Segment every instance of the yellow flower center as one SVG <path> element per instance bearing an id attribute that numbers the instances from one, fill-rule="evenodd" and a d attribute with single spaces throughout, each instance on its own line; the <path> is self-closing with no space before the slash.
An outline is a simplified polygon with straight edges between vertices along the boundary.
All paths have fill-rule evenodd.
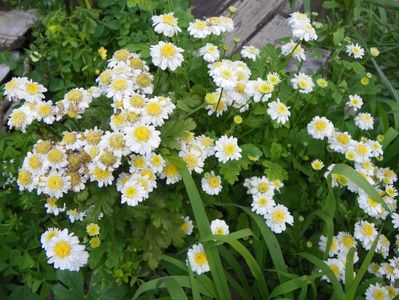
<path id="1" fill-rule="evenodd" d="M 56 207 L 57 205 L 56 206 L 57 199 L 53 197 L 51 197 L 47 199 L 47 204 L 51 207 Z"/>
<path id="2" fill-rule="evenodd" d="M 327 123 L 323 120 L 318 120 L 316 121 L 314 126 L 317 131 L 321 132 L 325 130 L 326 130 L 327 127 Z"/>
<path id="3" fill-rule="evenodd" d="M 108 70 L 106 70 L 100 74 L 99 79 L 100 82 L 105 85 L 109 84 L 111 82 L 111 78 L 110 71 Z"/>
<path id="4" fill-rule="evenodd" d="M 131 68 L 136 69 L 142 69 L 144 65 L 143 61 L 139 58 L 131 58 L 130 60 L 130 64 Z"/>
<path id="5" fill-rule="evenodd" d="M 342 241 L 343 245 L 347 248 L 350 248 L 354 246 L 354 242 L 353 238 L 349 235 L 345 235 L 342 239 Z"/>
<path id="6" fill-rule="evenodd" d="M 336 136 L 336 140 L 342 145 L 346 145 L 349 144 L 350 140 L 350 139 L 348 135 L 344 133 L 341 133 Z"/>
<path id="7" fill-rule="evenodd" d="M 62 177 L 58 175 L 50 175 L 47 180 L 47 188 L 48 186 L 49 190 L 54 191 L 62 189 L 64 186 L 64 181 Z"/>
<path id="8" fill-rule="evenodd" d="M 66 145 L 70 145 L 76 142 L 77 138 L 75 134 L 71 132 L 66 132 L 68 133 L 65 133 L 62 140 Z"/>
<path id="9" fill-rule="evenodd" d="M 372 198 L 368 198 L 367 202 L 371 207 L 375 207 L 379 205 L 379 203 L 375 200 Z"/>
<path id="10" fill-rule="evenodd" d="M 129 52 L 125 49 L 119 49 L 121 50 L 117 50 L 114 54 L 114 58 L 118 61 L 120 61 L 127 60 L 129 56 Z"/>
<path id="11" fill-rule="evenodd" d="M 138 142 L 144 142 L 148 141 L 151 135 L 151 133 L 149 129 L 148 128 L 144 126 L 139 126 L 141 127 L 137 127 L 134 131 L 133 134 L 135 138 Z"/>
<path id="12" fill-rule="evenodd" d="M 162 108 L 160 104 L 156 102 L 152 102 L 148 104 L 147 103 L 146 109 L 147 113 L 151 116 L 157 116 L 161 114 L 162 112 Z"/>
<path id="13" fill-rule="evenodd" d="M 110 175 L 110 171 L 109 171 L 106 169 L 102 169 L 98 167 L 95 167 L 93 171 L 93 174 L 95 178 L 99 181 L 105 181 Z"/>
<path id="14" fill-rule="evenodd" d="M 203 266 L 203 265 L 207 264 L 207 259 L 205 253 L 202 251 L 197 252 L 194 256 L 194 260 L 195 264 L 199 266 Z"/>
<path id="15" fill-rule="evenodd" d="M 112 83 L 112 88 L 117 91 L 122 91 L 127 89 L 128 85 L 128 81 L 122 78 L 116 78 Z"/>
<path id="16" fill-rule="evenodd" d="M 35 145 L 35 151 L 40 154 L 45 154 L 49 152 L 51 148 L 51 142 L 49 141 L 41 141 Z"/>
<path id="17" fill-rule="evenodd" d="M 64 155 L 60 150 L 56 149 L 53 149 L 48 152 L 47 157 L 49 161 L 49 162 L 54 163 L 58 163 L 62 161 L 64 157 Z"/>
<path id="18" fill-rule="evenodd" d="M 189 223 L 187 222 L 185 222 L 181 224 L 180 229 L 183 233 L 187 233 L 189 229 Z"/>
<path id="19" fill-rule="evenodd" d="M 38 84 L 34 83 L 27 83 L 26 86 L 26 90 L 29 94 L 34 95 L 38 93 L 39 92 L 39 88 Z"/>
<path id="20" fill-rule="evenodd" d="M 148 74 L 144 73 L 140 73 L 136 78 L 136 83 L 141 87 L 147 87 L 151 85 L 152 81 L 151 82 L 151 78 Z"/>
<path id="21" fill-rule="evenodd" d="M 276 106 L 276 110 L 281 114 L 286 114 L 288 111 L 287 107 L 283 104 L 282 103 L 278 103 Z"/>
<path id="22" fill-rule="evenodd" d="M 263 207 L 265 207 L 267 204 L 268 203 L 268 199 L 266 198 L 261 198 L 259 199 L 258 200 L 258 206 Z"/>
<path id="23" fill-rule="evenodd" d="M 216 235 L 224 235 L 224 231 L 222 227 L 218 227 L 217 229 L 216 227 L 215 234 Z"/>
<path id="24" fill-rule="evenodd" d="M 224 151 L 223 151 L 226 156 L 231 156 L 235 154 L 236 150 L 236 149 L 235 145 L 231 144 L 226 144 L 224 147 Z"/>
<path id="25" fill-rule="evenodd" d="M 258 186 L 258 190 L 260 193 L 264 193 L 268 191 L 269 189 L 269 184 L 265 182 L 261 182 Z"/>
<path id="26" fill-rule="evenodd" d="M 109 145 L 114 149 L 120 149 L 124 147 L 125 145 L 125 141 L 122 135 L 117 134 L 113 134 L 109 139 Z"/>
<path id="27" fill-rule="evenodd" d="M 57 236 L 57 232 L 56 231 L 53 231 L 49 232 L 46 236 L 45 240 L 47 241 L 45 242 L 48 242 L 53 238 Z"/>
<path id="28" fill-rule="evenodd" d="M 32 176 L 28 171 L 22 170 L 18 172 L 18 180 L 21 185 L 25 186 L 31 183 L 32 181 Z"/>
<path id="29" fill-rule="evenodd" d="M 382 300 L 386 299 L 384 292 L 380 289 L 375 289 L 373 293 L 374 299 L 378 300 Z"/>
<path id="30" fill-rule="evenodd" d="M 284 223 L 285 219 L 285 215 L 284 211 L 278 210 L 277 210 L 272 213 L 272 218 L 275 223 Z"/>
<path id="31" fill-rule="evenodd" d="M 167 24 L 173 26 L 177 24 L 177 19 L 170 15 L 162 15 L 162 21 Z"/>
<path id="32" fill-rule="evenodd" d="M 356 147 L 358 153 L 363 156 L 367 154 L 368 153 L 368 149 L 366 145 L 362 144 L 358 144 Z"/>
<path id="33" fill-rule="evenodd" d="M 83 94 L 81 90 L 75 89 L 70 91 L 66 94 L 66 98 L 73 104 L 78 104 L 82 101 L 83 97 Z"/>
<path id="34" fill-rule="evenodd" d="M 64 258 L 70 256 L 72 249 L 72 247 L 70 243 L 66 241 L 60 241 L 55 244 L 53 249 L 55 256 L 57 256 L 59 258 Z"/>
<path id="35" fill-rule="evenodd" d="M 28 163 L 29 167 L 34 170 L 40 169 L 42 166 L 42 162 L 40 158 L 36 155 L 34 155 L 29 158 Z"/>
<path id="36" fill-rule="evenodd" d="M 235 91 L 241 94 L 244 94 L 245 93 L 246 85 L 246 84 L 242 82 L 238 82 L 235 87 Z"/>
<path id="37" fill-rule="evenodd" d="M 166 44 L 162 46 L 161 45 L 160 52 L 161 56 L 170 58 L 171 57 L 175 56 L 177 52 L 175 46 L 171 44 Z"/>
<path id="38" fill-rule="evenodd" d="M 183 159 L 186 163 L 189 169 L 190 168 L 195 168 L 197 166 L 198 162 L 198 161 L 197 157 L 193 154 L 189 154 L 191 153 L 188 154 L 183 157 Z"/>
<path id="39" fill-rule="evenodd" d="M 218 188 L 220 184 L 219 178 L 215 176 L 210 176 L 208 179 L 208 185 L 212 188 Z"/>
<path id="40" fill-rule="evenodd" d="M 334 274 L 337 278 L 338 277 L 340 273 L 340 270 L 338 266 L 336 265 L 331 265 L 329 266 L 331 270 Z"/>
<path id="41" fill-rule="evenodd" d="M 207 23 L 204 21 L 199 21 L 195 22 L 195 28 L 199 30 L 203 30 L 207 28 Z"/>
<path id="42" fill-rule="evenodd" d="M 101 242 L 101 240 L 97 237 L 93 237 L 95 238 L 90 239 L 90 245 L 92 248 L 96 248 L 100 246 Z"/>
<path id="43" fill-rule="evenodd" d="M 15 124 L 17 126 L 21 125 L 25 122 L 26 118 L 26 114 L 22 111 L 20 110 L 16 110 L 18 111 L 14 111 L 11 115 L 10 118 L 13 124 Z"/>
<path id="44" fill-rule="evenodd" d="M 179 174 L 178 171 L 177 167 L 174 164 L 168 163 L 165 167 L 164 171 L 166 176 L 169 177 L 174 177 L 178 175 Z"/>
<path id="45" fill-rule="evenodd" d="M 368 236 L 369 236 L 373 235 L 375 230 L 372 225 L 368 224 L 365 224 L 362 229 L 363 233 Z"/>
<path id="46" fill-rule="evenodd" d="M 10 80 L 7 84 L 6 82 L 5 89 L 8 92 L 14 90 L 18 85 L 16 80 L 14 79 Z"/>
<path id="47" fill-rule="evenodd" d="M 106 166 L 112 166 L 117 161 L 117 157 L 110 152 L 106 151 L 100 156 L 100 161 Z"/>
<path id="48" fill-rule="evenodd" d="M 306 90 L 309 86 L 309 84 L 307 80 L 303 79 L 302 79 L 298 81 L 298 86 L 301 88 L 299 89 L 303 89 Z"/>

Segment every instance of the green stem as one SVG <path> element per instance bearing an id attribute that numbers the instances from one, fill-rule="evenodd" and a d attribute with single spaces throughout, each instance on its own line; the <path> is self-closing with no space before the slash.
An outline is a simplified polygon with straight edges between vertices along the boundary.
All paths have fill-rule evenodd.
<path id="1" fill-rule="evenodd" d="M 216 106 L 215 110 L 216 114 L 218 109 L 223 93 L 224 89 L 222 88 L 220 92 L 220 95 Z"/>
<path id="2" fill-rule="evenodd" d="M 85 4 L 87 9 L 92 9 L 91 2 L 90 4 L 90 0 L 85 0 Z"/>
<path id="3" fill-rule="evenodd" d="M 184 117 L 184 119 L 186 119 L 190 117 L 192 115 L 206 106 L 206 103 L 204 103 L 202 104 L 193 110 Z"/>

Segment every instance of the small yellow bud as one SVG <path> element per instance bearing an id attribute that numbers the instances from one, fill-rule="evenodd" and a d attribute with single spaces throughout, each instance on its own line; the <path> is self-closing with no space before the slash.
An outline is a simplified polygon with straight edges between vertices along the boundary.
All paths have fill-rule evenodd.
<path id="1" fill-rule="evenodd" d="M 371 47 L 370 49 L 370 53 L 372 57 L 376 57 L 379 56 L 380 52 L 376 47 Z"/>
<path id="2" fill-rule="evenodd" d="M 243 118 L 239 115 L 235 115 L 233 119 L 234 119 L 234 123 L 238 125 L 239 125 L 243 122 Z"/>
<path id="3" fill-rule="evenodd" d="M 97 70 L 96 68 L 95 73 L 97 76 L 100 72 L 100 70 L 98 69 Z"/>
<path id="4" fill-rule="evenodd" d="M 228 50 L 229 48 L 230 47 L 226 44 L 224 44 L 223 47 L 224 50 Z"/>
<path id="5" fill-rule="evenodd" d="M 324 167 L 324 163 L 321 160 L 317 159 L 311 162 L 311 166 L 314 170 L 318 171 L 322 169 Z"/>
<path id="6" fill-rule="evenodd" d="M 309 240 L 306 244 L 307 247 L 310 248 L 313 246 L 312 242 L 310 241 Z"/>
<path id="7" fill-rule="evenodd" d="M 88 224 L 86 228 L 86 232 L 87 232 L 89 236 L 95 236 L 99 234 L 100 230 L 100 228 L 98 224 L 94 223 L 89 223 L 91 224 Z"/>
<path id="8" fill-rule="evenodd" d="M 229 13 L 234 14 L 236 13 L 237 9 L 235 6 L 229 6 L 228 11 Z"/>
<path id="9" fill-rule="evenodd" d="M 239 43 L 240 42 L 240 38 L 236 37 L 234 38 L 233 39 L 234 44 L 235 43 Z"/>
<path id="10" fill-rule="evenodd" d="M 383 142 L 385 137 L 383 136 L 385 135 L 378 135 L 377 138 L 378 142 L 381 142 L 379 143 Z"/>
<path id="11" fill-rule="evenodd" d="M 318 86 L 322 88 L 324 88 L 328 86 L 328 82 L 324 79 L 323 78 L 319 78 L 318 80 L 317 78 L 317 82 L 316 80 Z"/>
<path id="12" fill-rule="evenodd" d="M 98 49 L 98 53 L 102 60 L 105 60 L 107 57 L 107 50 L 103 47 L 102 47 Z"/>
<path id="13" fill-rule="evenodd" d="M 369 78 L 367 77 L 362 77 L 360 81 L 362 85 L 368 85 L 369 83 Z"/>
<path id="14" fill-rule="evenodd" d="M 90 242 L 90 246 L 93 248 L 96 248 L 100 246 L 101 242 L 102 241 L 98 238 L 100 237 L 95 237 L 91 239 L 90 238 L 89 244 Z"/>

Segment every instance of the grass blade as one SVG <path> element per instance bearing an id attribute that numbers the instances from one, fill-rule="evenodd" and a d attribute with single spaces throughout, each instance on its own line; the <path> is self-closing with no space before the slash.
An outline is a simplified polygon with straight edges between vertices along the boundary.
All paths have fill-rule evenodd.
<path id="1" fill-rule="evenodd" d="M 201 239 L 203 240 L 210 236 L 211 236 L 210 224 L 203 204 L 199 193 L 194 181 L 189 172 L 184 162 L 179 157 L 171 157 L 170 161 L 178 167 L 182 175 L 183 180 L 190 202 Z M 219 299 L 231 299 L 230 291 L 226 279 L 218 250 L 216 247 L 209 247 L 205 242 L 204 246 L 213 279 Z"/>
<path id="2" fill-rule="evenodd" d="M 335 295 L 336 295 L 337 299 L 347 299 L 345 298 L 344 297 L 344 293 L 341 285 L 336 277 L 328 266 L 319 258 L 311 254 L 307 253 L 299 253 L 298 255 L 306 259 L 312 263 L 320 269 L 323 273 L 323 274 L 327 276 L 333 286 Z"/>
<path id="3" fill-rule="evenodd" d="M 397 102 L 399 102 L 399 95 L 395 88 L 393 87 L 391 83 L 382 70 L 374 58 L 371 58 L 371 60 L 382 82 L 388 90 L 391 95 L 395 100 Z"/>
<path id="4" fill-rule="evenodd" d="M 391 212 L 391 210 L 390 209 L 382 198 L 372 185 L 354 169 L 344 164 L 338 164 L 334 166 L 335 167 L 331 170 L 331 174 L 335 173 L 338 174 L 342 175 L 346 177 L 354 183 L 361 189 L 380 204 L 389 212 Z"/>
<path id="5" fill-rule="evenodd" d="M 247 264 L 251 272 L 257 281 L 257 284 L 259 288 L 260 294 L 263 298 L 269 298 L 269 294 L 265 279 L 262 272 L 260 267 L 250 252 L 249 252 L 244 245 L 229 235 L 224 236 L 214 235 L 206 239 L 209 241 L 215 240 L 220 242 L 227 243 L 243 257 Z"/>
<path id="6" fill-rule="evenodd" d="M 146 282 L 141 285 L 136 291 L 132 299 L 133 300 L 137 299 L 141 295 L 149 291 L 155 290 L 161 288 L 166 288 L 168 289 L 172 299 L 187 299 L 182 287 L 191 288 L 190 282 L 188 276 L 167 276 L 165 277 L 157 278 Z M 173 298 L 171 293 L 176 293 L 183 298 Z M 171 291 L 168 287 L 173 286 Z M 183 291 L 183 294 L 180 293 Z"/>
<path id="7" fill-rule="evenodd" d="M 352 247 L 349 251 L 346 258 L 345 273 L 345 291 L 347 292 L 353 281 L 354 269 L 353 262 L 355 250 L 356 249 Z"/>
<path id="8" fill-rule="evenodd" d="M 382 143 L 382 147 L 384 150 L 388 147 L 390 143 L 394 141 L 395 139 L 399 134 L 399 132 L 392 128 L 389 128 L 384 135 L 384 139 Z"/>
<path id="9" fill-rule="evenodd" d="M 369 3 L 380 7 L 391 9 L 399 9 L 399 3 L 394 1 L 382 0 L 367 0 Z"/>
<path id="10" fill-rule="evenodd" d="M 360 284 L 363 277 L 367 271 L 368 267 L 370 264 L 374 255 L 375 250 L 377 246 L 379 238 L 380 238 L 380 233 L 379 233 L 373 243 L 371 248 L 368 252 L 365 258 L 356 275 L 356 276 L 345 295 L 345 299 L 346 299 L 350 300 L 355 299 L 356 292 Z"/>

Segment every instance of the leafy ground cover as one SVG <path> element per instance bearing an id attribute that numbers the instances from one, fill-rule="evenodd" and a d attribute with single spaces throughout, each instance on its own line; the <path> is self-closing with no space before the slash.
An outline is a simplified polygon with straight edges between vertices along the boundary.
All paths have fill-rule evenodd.
<path id="1" fill-rule="evenodd" d="M 305 14 L 294 12 L 288 19 L 293 34 L 278 46 L 266 45 L 260 49 L 250 46 L 228 52 L 224 40 L 226 33 L 234 30 L 234 8 L 230 8 L 228 16 L 194 20 L 185 1 L 167 1 L 165 6 L 156 1 L 98 1 L 98 7 L 76 7 L 70 12 L 55 10 L 44 17 L 32 35 L 33 40 L 22 59 L 14 64 L 15 77 L 3 86 L 3 94 L 15 104 L 8 121 L 10 131 L 0 137 L 2 159 L 0 233 L 4 242 L 0 246 L 1 294 L 12 299 L 100 299 L 394 299 L 397 293 L 398 265 L 396 232 L 399 225 L 396 200 L 398 124 L 395 57 L 397 33 L 391 27 L 397 20 L 396 3 L 347 1 L 325 1 L 326 18 L 309 11 L 309 3 L 305 1 Z M 331 52 L 325 64 L 317 70 L 303 68 L 308 57 L 321 55 L 319 48 Z M 32 66 L 28 72 L 21 62 L 30 60 Z M 286 70 L 291 60 L 295 70 Z"/>

